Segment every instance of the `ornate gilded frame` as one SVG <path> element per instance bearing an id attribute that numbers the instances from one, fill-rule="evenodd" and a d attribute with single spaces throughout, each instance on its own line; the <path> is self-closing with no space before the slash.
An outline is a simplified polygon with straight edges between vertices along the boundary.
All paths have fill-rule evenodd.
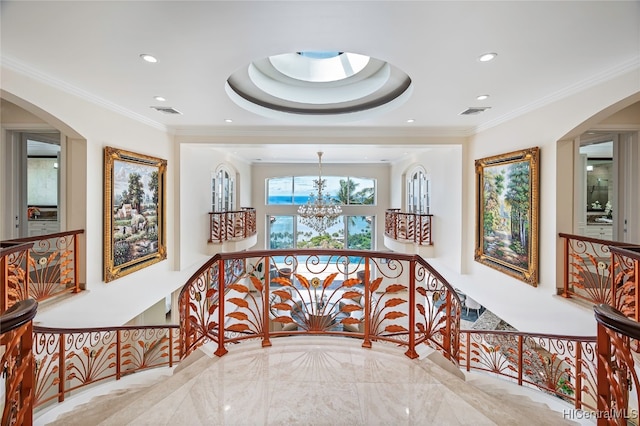
<path id="1" fill-rule="evenodd" d="M 536 287 L 539 279 L 539 147 L 527 149 L 481 159 L 475 161 L 476 179 L 476 235 L 475 260 Z"/>
<path id="2" fill-rule="evenodd" d="M 166 160 L 109 147 L 104 148 L 104 173 L 105 177 L 104 204 L 104 281 L 109 282 L 160 261 L 166 259 L 165 188 Z"/>

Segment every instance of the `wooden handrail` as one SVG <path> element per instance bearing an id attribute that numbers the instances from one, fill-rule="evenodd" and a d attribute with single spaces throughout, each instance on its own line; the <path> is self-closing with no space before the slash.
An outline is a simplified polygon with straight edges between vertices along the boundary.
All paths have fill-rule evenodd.
<path id="1" fill-rule="evenodd" d="M 32 299 L 28 299 L 23 301 L 20 301 L 5 311 L 0 317 L 0 334 L 4 334 L 18 328 L 33 319 L 37 312 L 38 302 Z"/>
<path id="2" fill-rule="evenodd" d="M 77 230 L 63 231 L 61 232 L 43 235 L 28 237 L 24 237 L 1 241 L 0 244 L 9 244 L 20 243 L 35 242 L 46 239 L 56 238 L 63 237 L 71 235 L 75 235 L 84 234 L 84 229 Z"/>
<path id="3" fill-rule="evenodd" d="M 612 306 L 604 304 L 600 304 L 595 306 L 594 305 L 594 310 L 596 321 L 611 330 L 633 339 L 640 340 L 640 323 L 630 319 Z"/>

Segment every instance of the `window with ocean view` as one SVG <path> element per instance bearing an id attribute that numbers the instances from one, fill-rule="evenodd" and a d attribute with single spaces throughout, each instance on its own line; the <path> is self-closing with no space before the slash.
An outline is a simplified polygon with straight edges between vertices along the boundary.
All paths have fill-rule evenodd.
<path id="1" fill-rule="evenodd" d="M 375 179 L 368 178 L 364 178 L 332 176 L 326 176 L 322 178 L 326 181 L 325 194 L 333 200 L 344 205 L 375 205 Z M 299 205 L 306 204 L 311 194 L 316 192 L 314 185 L 317 176 L 290 176 L 282 177 L 268 178 L 266 186 L 267 190 L 266 205 Z"/>
<path id="2" fill-rule="evenodd" d="M 341 249 L 345 248 L 363 250 L 373 250 L 372 230 L 374 217 L 369 216 L 343 216 L 341 220 L 322 234 L 304 225 L 296 216 L 285 215 L 269 216 L 269 249 L 290 248 L 310 248 Z"/>

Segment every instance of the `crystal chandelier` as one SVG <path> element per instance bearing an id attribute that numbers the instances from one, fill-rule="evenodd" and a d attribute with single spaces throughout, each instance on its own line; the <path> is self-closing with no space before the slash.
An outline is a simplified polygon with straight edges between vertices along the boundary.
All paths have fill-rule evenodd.
<path id="1" fill-rule="evenodd" d="M 342 213 L 341 207 L 333 202 L 328 195 L 323 195 L 323 189 L 325 189 L 326 182 L 322 177 L 322 158 L 323 152 L 318 152 L 319 164 L 319 176 L 317 180 L 314 180 L 314 187 L 317 191 L 317 194 L 311 193 L 307 205 L 301 205 L 298 210 L 298 214 L 303 224 L 322 234 L 329 228 L 337 223 Z"/>

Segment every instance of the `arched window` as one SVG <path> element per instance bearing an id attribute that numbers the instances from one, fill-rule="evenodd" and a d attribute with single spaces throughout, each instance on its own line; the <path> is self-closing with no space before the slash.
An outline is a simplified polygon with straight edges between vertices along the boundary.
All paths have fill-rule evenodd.
<path id="1" fill-rule="evenodd" d="M 235 190 L 235 182 L 234 175 L 225 167 L 221 165 L 216 172 L 212 174 L 211 186 L 212 192 L 212 211 L 233 211 L 235 207 L 235 198 L 234 194 Z"/>
<path id="2" fill-rule="evenodd" d="M 407 212 L 414 213 L 429 214 L 430 206 L 430 182 L 429 177 L 426 172 L 422 167 L 417 167 L 408 175 L 407 186 Z"/>

